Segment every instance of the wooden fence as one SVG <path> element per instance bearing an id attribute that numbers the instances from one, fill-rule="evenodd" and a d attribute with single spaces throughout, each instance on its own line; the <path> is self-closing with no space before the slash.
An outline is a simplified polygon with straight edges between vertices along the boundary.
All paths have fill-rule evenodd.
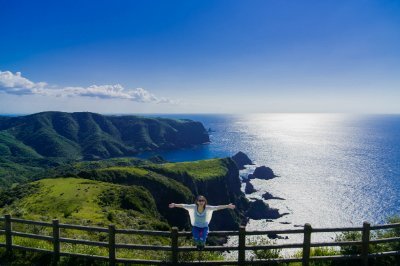
<path id="1" fill-rule="evenodd" d="M 9 254 L 15 249 L 51 253 L 54 261 L 58 261 L 61 256 L 76 256 L 109 261 L 112 266 L 117 263 L 159 265 L 193 265 L 197 264 L 206 265 L 266 265 L 270 263 L 299 262 L 303 265 L 309 265 L 310 261 L 343 260 L 359 260 L 364 265 L 368 265 L 368 259 L 387 256 L 400 256 L 400 250 L 395 250 L 378 253 L 369 253 L 369 245 L 375 244 L 396 242 L 400 243 L 400 237 L 377 239 L 371 239 L 369 233 L 373 230 L 400 229 L 400 223 L 371 226 L 368 222 L 364 222 L 363 227 L 321 228 L 312 228 L 310 224 L 305 224 L 304 228 L 300 229 L 255 231 L 246 231 L 246 227 L 240 227 L 238 231 L 214 231 L 209 233 L 210 236 L 238 236 L 238 246 L 206 246 L 204 251 L 238 251 L 237 259 L 233 260 L 213 261 L 179 261 L 179 252 L 198 252 L 194 246 L 179 246 L 178 237 L 191 237 L 191 232 L 179 232 L 175 226 L 171 231 L 158 231 L 123 229 L 118 229 L 112 224 L 108 228 L 61 224 L 58 220 L 54 220 L 50 223 L 13 218 L 9 215 L 4 215 L 0 220 L 4 222 L 4 230 L 0 230 L 0 235 L 5 235 L 5 243 L 0 243 L 0 247 L 4 247 Z M 303 243 L 256 245 L 246 245 L 246 236 L 266 236 L 273 234 L 303 234 Z M 166 246 L 129 244 L 116 243 L 116 234 L 130 234 L 167 237 L 171 239 L 171 245 Z M 273 249 L 301 249 L 302 258 L 274 258 L 262 260 L 246 260 L 246 251 L 257 250 L 270 250 Z M 134 259 L 123 259 L 117 257 L 117 249 L 126 249 L 156 251 L 166 251 L 171 253 L 169 261 Z M 322 242 L 311 242 L 311 233 L 336 233 L 340 232 L 362 232 L 362 241 Z M 334 246 L 361 246 L 361 253 L 357 255 L 310 256 L 311 248 L 320 247 L 331 247 Z M 79 239 L 63 238 L 60 234 L 60 229 L 69 229 L 108 233 L 108 242 L 92 241 Z M 108 248 L 108 256 L 97 256 L 93 255 L 62 252 L 60 243 L 67 243 L 78 244 Z M 49 250 L 23 246 L 13 244 L 13 236 L 50 241 L 54 249 Z M 14 223 L 52 227 L 52 236 L 13 231 Z"/>

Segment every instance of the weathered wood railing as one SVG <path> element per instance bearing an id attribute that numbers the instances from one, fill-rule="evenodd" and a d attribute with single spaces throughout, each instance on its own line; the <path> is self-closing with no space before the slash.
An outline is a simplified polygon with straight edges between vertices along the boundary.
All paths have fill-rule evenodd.
<path id="1" fill-rule="evenodd" d="M 400 223 L 372 226 L 366 222 L 360 227 L 326 228 L 312 228 L 310 224 L 305 224 L 303 229 L 255 231 L 246 231 L 246 227 L 240 227 L 238 231 L 218 231 L 210 232 L 209 236 L 238 236 L 238 246 L 206 246 L 204 251 L 238 251 L 237 260 L 209 261 L 190 261 L 180 262 L 178 256 L 179 252 L 193 252 L 198 250 L 191 246 L 179 246 L 178 238 L 191 236 L 191 232 L 179 232 L 175 226 L 171 231 L 157 231 L 122 229 L 117 229 L 112 224 L 108 228 L 61 224 L 56 219 L 51 223 L 12 218 L 9 214 L 0 218 L 4 225 L 4 230 L 0 230 L 0 235 L 5 235 L 5 243 L 0 243 L 0 247 L 5 247 L 7 253 L 11 253 L 14 249 L 52 253 L 54 261 L 58 261 L 60 256 L 76 256 L 109 261 L 109 265 L 121 263 L 160 265 L 193 265 L 197 264 L 222 265 L 251 265 L 283 262 L 300 262 L 304 265 L 309 265 L 310 261 L 337 260 L 360 260 L 367 266 L 369 258 L 388 256 L 400 256 L 400 250 L 394 250 L 378 253 L 369 253 L 369 245 L 383 243 L 400 242 L 400 237 L 396 237 L 380 239 L 370 239 L 370 231 L 400 228 Z M 265 236 L 271 234 L 303 234 L 303 243 L 256 245 L 246 245 L 246 236 L 258 235 Z M 116 234 L 129 234 L 170 237 L 172 245 L 166 246 L 129 244 L 116 243 Z M 257 250 L 269 250 L 272 249 L 302 249 L 302 257 L 275 258 L 260 260 L 246 260 L 246 251 Z M 118 258 L 116 250 L 123 249 L 128 249 L 154 251 L 167 251 L 171 253 L 169 261 Z M 348 232 L 362 232 L 362 241 L 322 242 L 311 242 L 311 233 L 325 233 Z M 311 248 L 320 247 L 329 247 L 331 246 L 361 246 L 361 254 L 355 255 L 311 256 Z M 70 229 L 94 232 L 103 232 L 108 234 L 108 242 L 93 241 L 67 238 L 60 237 L 60 229 Z M 108 248 L 108 256 L 102 256 L 64 252 L 61 249 L 61 243 L 78 244 Z M 49 236 L 13 231 L 13 223 L 36 225 L 52 228 L 52 236 Z M 13 236 L 49 241 L 54 246 L 52 250 L 29 247 L 13 244 Z"/>

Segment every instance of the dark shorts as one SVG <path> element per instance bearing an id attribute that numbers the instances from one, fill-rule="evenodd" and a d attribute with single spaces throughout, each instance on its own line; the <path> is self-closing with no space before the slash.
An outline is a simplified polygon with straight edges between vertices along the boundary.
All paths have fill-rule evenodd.
<path id="1" fill-rule="evenodd" d="M 200 241 L 204 243 L 206 242 L 207 237 L 209 229 L 208 227 L 201 228 L 199 227 L 193 226 L 192 228 L 192 232 L 194 240 L 195 241 L 197 242 Z"/>

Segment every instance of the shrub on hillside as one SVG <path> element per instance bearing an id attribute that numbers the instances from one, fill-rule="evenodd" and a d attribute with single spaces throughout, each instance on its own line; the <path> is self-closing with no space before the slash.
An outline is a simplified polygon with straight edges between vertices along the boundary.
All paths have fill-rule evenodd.
<path id="1" fill-rule="evenodd" d="M 29 195 L 33 194 L 37 192 L 39 188 L 39 184 L 33 184 L 29 183 L 27 184 L 20 184 L 12 188 L 8 189 L 6 189 L 0 192 L 0 208 L 3 208 L 4 206 L 12 204 L 15 200 L 20 199 L 28 195 Z"/>

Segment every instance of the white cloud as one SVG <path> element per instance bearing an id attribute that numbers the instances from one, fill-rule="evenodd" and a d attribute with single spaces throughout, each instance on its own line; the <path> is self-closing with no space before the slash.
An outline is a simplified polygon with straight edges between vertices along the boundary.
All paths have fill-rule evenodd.
<path id="1" fill-rule="evenodd" d="M 40 82 L 36 83 L 31 81 L 26 78 L 22 77 L 21 72 L 17 72 L 14 74 L 9 71 L 0 72 L 0 92 L 17 95 L 41 95 L 45 96 L 70 97 L 92 97 L 106 99 L 124 99 L 137 102 L 150 103 L 165 103 L 176 104 L 179 102 L 166 98 L 159 98 L 143 88 L 129 89 L 125 89 L 121 84 L 109 85 L 92 85 L 88 87 L 74 87 L 52 88 L 45 82 Z"/>
<path id="2" fill-rule="evenodd" d="M 41 82 L 35 83 L 21 76 L 21 72 L 17 72 L 14 74 L 9 71 L 3 71 L 5 72 L 0 71 L 0 91 L 10 94 L 20 95 L 39 94 L 44 94 L 47 83 Z"/>
<path id="3" fill-rule="evenodd" d="M 71 97 L 78 96 L 91 97 L 95 97 L 107 99 L 113 98 L 126 99 L 131 99 L 131 97 L 125 91 L 124 93 L 124 89 L 121 85 L 118 84 L 114 85 L 93 85 L 86 88 L 82 87 L 69 87 L 63 88 L 60 92 L 60 96 L 67 96 Z"/>

